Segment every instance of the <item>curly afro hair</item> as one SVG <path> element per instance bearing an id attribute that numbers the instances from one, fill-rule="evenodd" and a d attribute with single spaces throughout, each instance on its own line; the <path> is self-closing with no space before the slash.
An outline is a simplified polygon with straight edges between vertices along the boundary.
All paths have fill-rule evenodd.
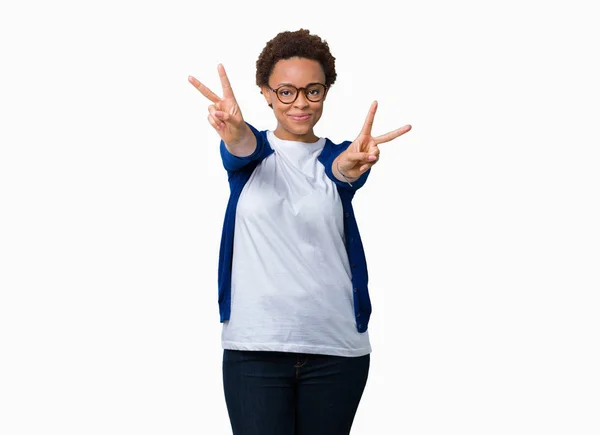
<path id="1" fill-rule="evenodd" d="M 335 69 L 335 59 L 330 52 L 327 42 L 316 35 L 311 35 L 309 30 L 303 29 L 295 31 L 285 31 L 278 34 L 271 40 L 266 45 L 262 51 L 256 63 L 256 84 L 260 87 L 268 85 L 269 78 L 273 70 L 276 63 L 280 60 L 298 57 L 314 60 L 319 62 L 325 74 L 325 83 L 327 87 L 331 86 L 335 81 L 337 76 Z"/>

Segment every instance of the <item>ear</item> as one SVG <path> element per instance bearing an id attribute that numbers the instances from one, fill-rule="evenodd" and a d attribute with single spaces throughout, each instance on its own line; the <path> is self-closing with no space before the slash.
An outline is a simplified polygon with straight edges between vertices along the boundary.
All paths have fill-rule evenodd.
<path id="1" fill-rule="evenodd" d="M 273 97 L 269 87 L 267 86 L 261 86 L 261 92 L 265 98 L 265 101 L 266 99 L 268 106 L 272 108 L 272 102 L 271 98 Z"/>

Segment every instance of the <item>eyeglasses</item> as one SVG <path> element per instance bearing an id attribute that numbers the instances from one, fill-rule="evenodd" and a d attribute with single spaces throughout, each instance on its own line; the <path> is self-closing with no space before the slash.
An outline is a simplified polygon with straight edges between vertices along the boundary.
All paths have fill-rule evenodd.
<path id="1" fill-rule="evenodd" d="M 307 100 L 313 102 L 319 102 L 324 98 L 328 87 L 320 83 L 312 83 L 302 88 L 297 88 L 292 85 L 282 85 L 276 89 L 268 88 L 276 94 L 279 101 L 285 104 L 291 104 L 296 101 L 300 91 L 303 91 Z"/>

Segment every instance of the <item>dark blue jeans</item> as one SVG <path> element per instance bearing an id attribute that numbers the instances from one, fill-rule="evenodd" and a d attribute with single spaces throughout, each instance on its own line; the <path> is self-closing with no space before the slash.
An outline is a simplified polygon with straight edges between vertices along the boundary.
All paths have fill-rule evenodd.
<path id="1" fill-rule="evenodd" d="M 223 380 L 226 403 L 234 435 L 348 435 L 367 380 L 371 356 L 349 357 L 281 352 L 224 350 L 223 361 Z"/>

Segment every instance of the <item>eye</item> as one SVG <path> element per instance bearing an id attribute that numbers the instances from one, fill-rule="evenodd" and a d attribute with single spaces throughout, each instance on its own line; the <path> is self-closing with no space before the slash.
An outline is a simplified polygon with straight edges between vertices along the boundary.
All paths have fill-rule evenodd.
<path id="1" fill-rule="evenodd" d="M 286 86 L 282 87 L 278 90 L 278 95 L 282 97 L 291 97 L 295 96 L 296 92 L 296 89 L 292 87 Z"/>
<path id="2" fill-rule="evenodd" d="M 319 84 L 315 84 L 310 86 L 307 88 L 307 95 L 314 98 L 318 98 L 320 97 L 324 94 L 325 88 L 323 85 Z"/>

